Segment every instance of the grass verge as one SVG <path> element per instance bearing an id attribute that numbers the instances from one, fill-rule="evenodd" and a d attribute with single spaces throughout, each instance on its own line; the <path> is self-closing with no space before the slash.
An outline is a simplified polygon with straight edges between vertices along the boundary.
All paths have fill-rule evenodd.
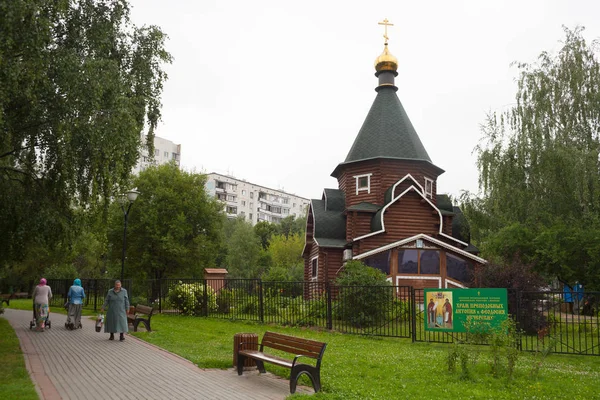
<path id="1" fill-rule="evenodd" d="M 10 399 L 37 400 L 38 396 L 25 365 L 25 363 L 17 336 L 7 320 L 0 317 L 0 361 L 0 399 Z"/>
<path id="2" fill-rule="evenodd" d="M 536 379 L 531 377 L 531 372 L 537 361 L 533 353 L 520 353 L 513 379 L 494 378 L 490 372 L 491 357 L 488 347 L 481 346 L 473 347 L 471 352 L 478 355 L 477 362 L 470 366 L 470 378 L 466 380 L 458 374 L 448 372 L 447 359 L 451 345 L 427 343 L 413 343 L 407 339 L 368 337 L 316 331 L 298 328 L 284 328 L 253 323 L 180 316 L 156 315 L 152 320 L 153 332 L 137 332 L 135 336 L 175 353 L 193 362 L 202 368 L 231 368 L 233 357 L 233 337 L 235 333 L 246 332 L 258 333 L 260 337 L 267 330 L 314 339 L 328 344 L 322 363 L 322 379 L 323 391 L 310 398 L 319 399 L 434 399 L 449 397 L 463 399 L 561 399 L 568 397 L 587 398 L 598 398 L 597 384 L 600 379 L 600 357 L 553 355 L 546 359 Z M 289 378 L 289 371 L 266 364 L 267 371 Z M 293 395 L 293 399 L 308 397 L 304 395 Z"/>

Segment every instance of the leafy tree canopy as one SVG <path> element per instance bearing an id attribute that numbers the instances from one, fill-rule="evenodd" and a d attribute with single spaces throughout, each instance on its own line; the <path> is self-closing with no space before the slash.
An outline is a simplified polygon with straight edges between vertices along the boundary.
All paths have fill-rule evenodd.
<path id="1" fill-rule="evenodd" d="M 302 281 L 304 278 L 304 261 L 302 257 L 302 252 L 304 245 L 304 235 L 299 233 L 295 233 L 286 237 L 285 235 L 273 235 L 270 241 L 270 245 L 267 251 L 269 253 L 272 265 L 267 272 L 262 278 L 266 280 L 295 281 Z"/>
<path id="2" fill-rule="evenodd" d="M 550 272 L 562 279 L 576 279 L 591 282 L 591 249 L 576 251 L 577 244 L 568 238 L 582 237 L 585 230 L 598 230 L 600 225 L 600 65 L 598 61 L 597 44 L 588 45 L 582 35 L 583 28 L 565 29 L 565 38 L 561 48 L 556 54 L 541 53 L 536 63 L 518 63 L 519 73 L 515 105 L 505 112 L 491 114 L 482 128 L 483 140 L 477 148 L 481 198 L 469 193 L 462 195 L 462 208 L 470 223 L 472 238 L 481 248 L 486 257 L 500 257 L 510 262 L 516 252 L 541 271 Z M 559 230 L 566 235 L 562 240 L 551 242 Z M 511 238 L 510 232 L 518 234 Z"/>
<path id="3" fill-rule="evenodd" d="M 144 276 L 154 279 L 172 277 L 202 277 L 204 268 L 215 266 L 215 261 L 221 247 L 221 234 L 224 217 L 221 204 L 215 199 L 208 196 L 204 188 L 206 180 L 205 175 L 181 171 L 174 163 L 149 168 L 141 172 L 134 182 L 141 194 L 133 204 L 128 215 L 127 243 L 125 277 Z M 124 223 L 124 214 L 118 199 L 112 204 L 109 236 L 114 263 L 120 265 Z"/>
<path id="4" fill-rule="evenodd" d="M 261 243 L 251 224 L 242 217 L 228 220 L 225 240 L 227 253 L 223 267 L 229 271 L 228 277 L 233 278 L 240 278 L 244 279 L 259 278 L 266 268 L 266 266 L 260 264 L 261 256 Z"/>
<path id="5" fill-rule="evenodd" d="M 136 27 L 129 21 L 129 6 L 126 0 L 13 0 L 0 2 L 0 195 L 0 232 L 0 264 L 23 258 L 29 246 L 59 241 L 67 234 L 72 223 L 73 205 L 89 206 L 102 201 L 106 207 L 116 188 L 124 187 L 138 158 L 142 132 L 147 128 L 148 148 L 153 148 L 154 129 L 160 117 L 160 97 L 166 75 L 162 69 L 163 64 L 172 61 L 164 46 L 166 36 L 156 27 Z"/>

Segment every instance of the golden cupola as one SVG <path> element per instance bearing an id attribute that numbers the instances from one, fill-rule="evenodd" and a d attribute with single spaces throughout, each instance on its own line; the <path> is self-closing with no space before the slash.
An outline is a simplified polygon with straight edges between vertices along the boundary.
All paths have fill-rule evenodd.
<path id="1" fill-rule="evenodd" d="M 376 58 L 375 63 L 375 68 L 377 72 L 386 71 L 391 71 L 395 72 L 398 68 L 398 62 L 397 58 L 390 53 L 388 48 L 388 44 L 386 41 L 385 45 L 384 50 L 382 54 Z"/>

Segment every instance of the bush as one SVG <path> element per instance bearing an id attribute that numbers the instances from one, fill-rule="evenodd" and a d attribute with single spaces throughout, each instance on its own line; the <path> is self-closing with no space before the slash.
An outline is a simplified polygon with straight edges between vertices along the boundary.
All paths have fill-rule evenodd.
<path id="1" fill-rule="evenodd" d="M 229 314 L 230 312 L 233 301 L 233 291 L 230 289 L 221 289 L 217 294 L 216 302 L 217 304 L 217 311 L 220 313 Z"/>
<path id="2" fill-rule="evenodd" d="M 216 292 L 209 286 L 206 286 L 207 292 L 207 304 L 204 303 L 204 290 L 205 286 L 202 284 L 197 284 L 183 283 L 180 281 L 179 283 L 171 287 L 167 296 L 170 303 L 184 315 L 205 315 L 204 311 L 206 307 L 207 312 L 213 312 L 217 310 Z"/>
<path id="3" fill-rule="evenodd" d="M 393 297 L 393 288 L 390 283 L 386 279 L 386 275 L 380 271 L 367 266 L 359 261 L 348 261 L 343 271 L 336 281 L 339 291 L 337 313 L 337 317 L 350 323 L 354 326 L 359 328 L 376 325 L 380 323 L 387 318 L 388 312 L 388 308 L 392 305 Z"/>
<path id="4" fill-rule="evenodd" d="M 131 306 L 142 305 L 149 306 L 152 304 L 148 304 L 148 301 L 146 297 L 144 296 L 135 296 L 131 298 L 130 301 Z"/>

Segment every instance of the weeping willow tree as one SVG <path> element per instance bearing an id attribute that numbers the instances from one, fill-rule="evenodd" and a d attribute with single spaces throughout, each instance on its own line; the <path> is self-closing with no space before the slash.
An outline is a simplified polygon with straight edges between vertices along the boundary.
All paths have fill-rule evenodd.
<path id="1" fill-rule="evenodd" d="M 462 197 L 464 211 L 470 221 L 473 237 L 489 257 L 497 256 L 507 260 L 517 255 L 565 281 L 598 279 L 589 276 L 588 271 L 596 268 L 592 255 L 596 253 L 600 242 L 594 242 L 600 227 L 600 65 L 598 61 L 598 41 L 588 45 L 582 35 L 583 27 L 572 30 L 565 28 L 565 38 L 559 51 L 555 54 L 542 51 L 536 63 L 516 63 L 519 70 L 516 103 L 506 112 L 490 114 L 482 127 L 483 138 L 477 149 L 481 198 L 468 193 Z"/>

